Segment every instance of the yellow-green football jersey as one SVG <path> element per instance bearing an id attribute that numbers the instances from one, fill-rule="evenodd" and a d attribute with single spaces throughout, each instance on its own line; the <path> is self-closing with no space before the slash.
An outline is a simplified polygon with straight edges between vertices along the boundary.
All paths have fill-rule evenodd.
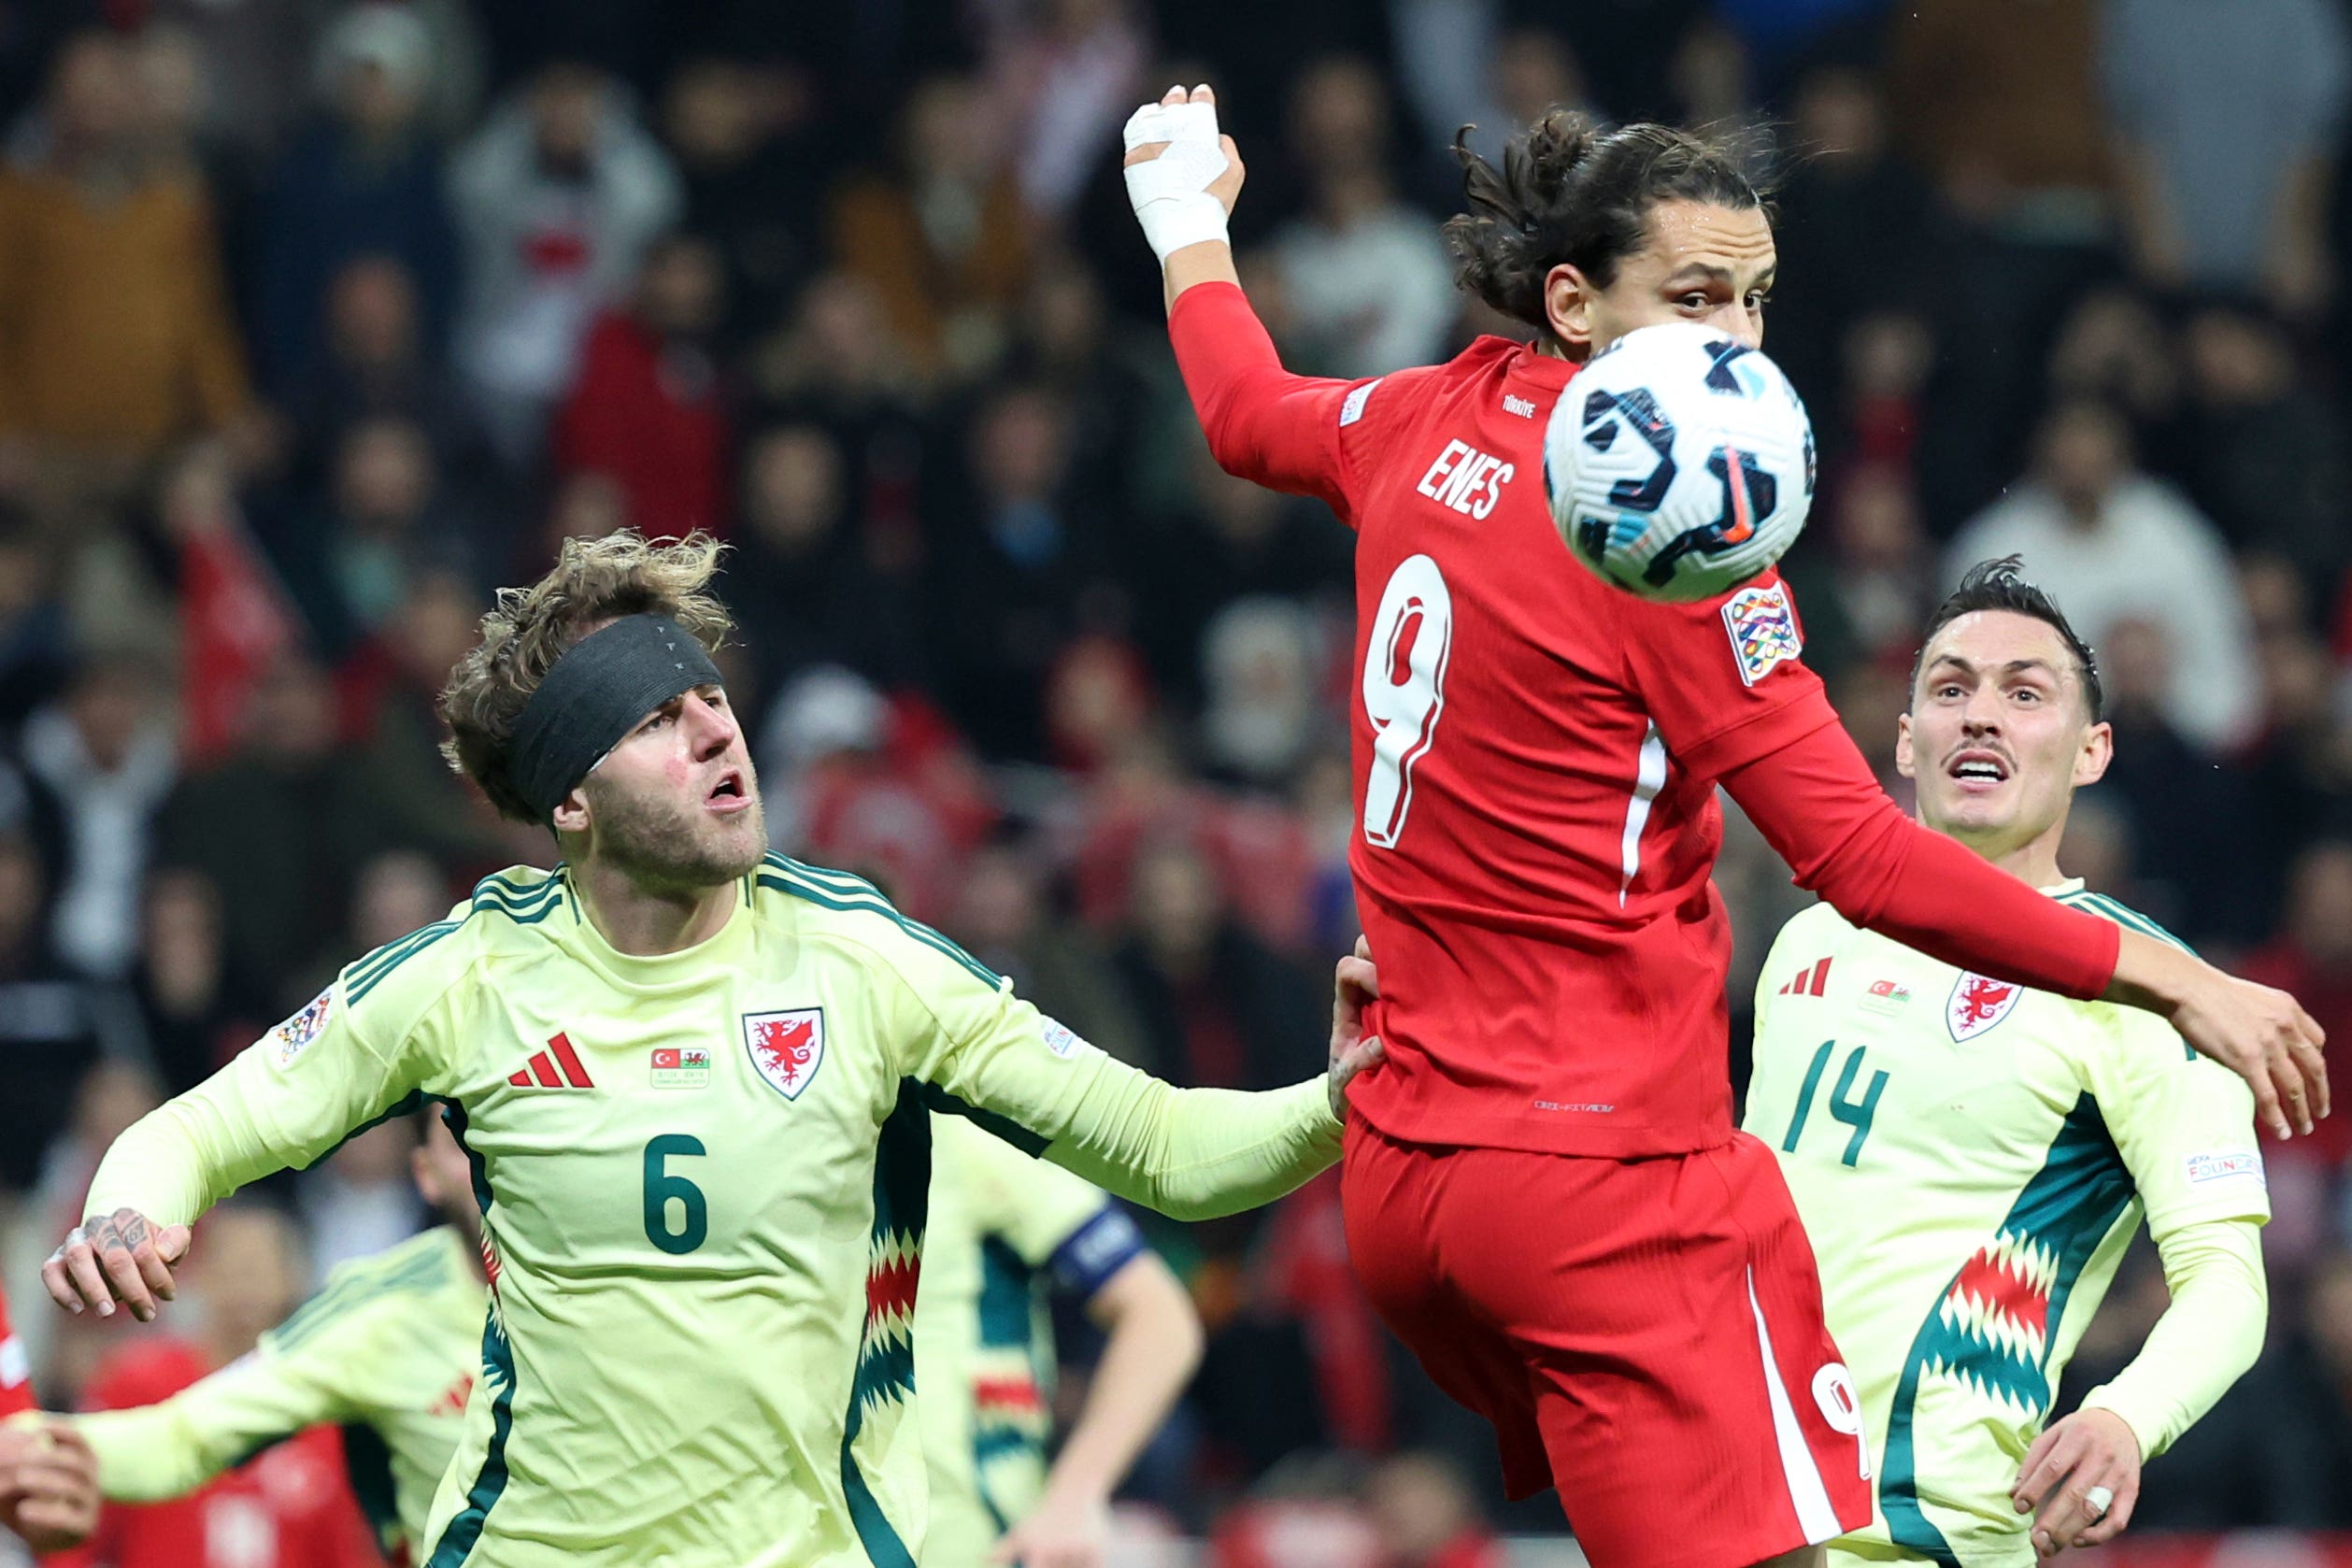
<path id="1" fill-rule="evenodd" d="M 264 1337 L 254 1351 L 157 1404 L 66 1418 L 88 1439 L 98 1461 L 101 1491 L 111 1500 L 145 1502 L 181 1496 L 269 1446 L 319 1424 L 339 1425 L 353 1489 L 391 1561 L 418 1561 L 430 1504 L 459 1441 L 480 1352 L 487 1295 L 465 1238 L 446 1225 L 333 1270 L 321 1291 Z"/>
<path id="2" fill-rule="evenodd" d="M 2060 1377 L 2144 1214 L 2158 1240 L 2192 1222 L 2268 1218 L 2250 1090 L 2233 1075 L 2196 1057 L 2164 1020 L 2143 1011 L 2041 992 L 1960 971 L 1849 923 L 1820 905 L 1793 918 L 1778 935 L 1758 985 L 1754 1069 L 1743 1127 L 1775 1148 L 1818 1262 L 1829 1325 L 1859 1388 L 1858 1458 L 1874 1475 L 1877 1506 L 1869 1528 L 1836 1544 L 1857 1557 L 1924 1559 L 1965 1568 L 2031 1561 L 2031 1518 L 2015 1513 L 2008 1493 L 2024 1453 L 2046 1422 Z M 2145 919 L 2070 881 L 2050 891 L 2062 902 L 2171 941 Z M 1816 1390 L 1827 1408 L 1844 1394 Z"/>
<path id="3" fill-rule="evenodd" d="M 487 879 L 449 917 L 347 966 L 326 991 L 207 1082 L 134 1125 L 104 1160 L 88 1201 L 177 1223 L 273 1168 L 313 1162 L 359 1126 L 437 1099 L 473 1162 L 492 1294 L 463 1435 L 426 1526 L 426 1568 L 583 1568 L 590 1564 L 909 1568 L 921 1552 L 926 1487 L 919 1434 L 908 1413 L 916 1369 L 911 1326 L 929 1183 L 930 1108 L 962 1109 L 1114 1190 L 1187 1218 L 1226 1212 L 1275 1198 L 1336 1160 L 1339 1130 L 1319 1079 L 1262 1095 L 1172 1089 L 1076 1040 L 942 936 L 902 917 L 863 880 L 773 857 L 739 880 L 734 911 L 718 934 L 686 951 L 649 958 L 617 952 L 585 914 L 569 873 L 517 869 Z"/>
<path id="4" fill-rule="evenodd" d="M 931 1517 L 924 1561 L 928 1568 L 979 1568 L 997 1538 L 1036 1505 L 1047 1475 L 1055 1358 L 1044 1286 L 1050 1280 L 1084 1299 L 1147 1247 L 1138 1229 L 1102 1190 L 1068 1173 L 1034 1160 L 960 1117 L 934 1117 L 934 1183 L 914 1331 L 923 1370 L 917 1408 L 929 1463 Z"/>

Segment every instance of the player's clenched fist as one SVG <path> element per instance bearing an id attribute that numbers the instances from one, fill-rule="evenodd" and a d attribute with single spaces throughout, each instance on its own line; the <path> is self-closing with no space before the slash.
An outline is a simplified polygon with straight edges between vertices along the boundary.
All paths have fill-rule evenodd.
<path id="1" fill-rule="evenodd" d="M 135 1210 L 123 1207 L 106 1217 L 93 1216 L 70 1232 L 64 1242 L 42 1266 L 42 1279 L 54 1301 L 76 1313 L 93 1306 L 100 1317 L 111 1316 L 117 1301 L 129 1307 L 136 1319 L 147 1322 L 156 1317 L 158 1300 L 174 1300 L 177 1286 L 170 1269 L 186 1254 L 191 1233 L 186 1225 L 157 1226 Z"/>
<path id="2" fill-rule="evenodd" d="M 1164 266 L 1173 252 L 1205 241 L 1228 242 L 1227 221 L 1243 181 L 1244 170 L 1233 140 L 1219 133 L 1213 90 L 1203 84 L 1187 93 L 1182 87 L 1171 88 L 1161 101 L 1140 107 L 1124 125 L 1124 170 L 1131 204 L 1155 254 Z"/>
<path id="3" fill-rule="evenodd" d="M 36 1418 L 29 1417 L 0 1429 L 0 1520 L 40 1554 L 78 1546 L 94 1531 L 99 1504 L 96 1461 L 85 1440 L 64 1425 L 45 1425 Z"/>

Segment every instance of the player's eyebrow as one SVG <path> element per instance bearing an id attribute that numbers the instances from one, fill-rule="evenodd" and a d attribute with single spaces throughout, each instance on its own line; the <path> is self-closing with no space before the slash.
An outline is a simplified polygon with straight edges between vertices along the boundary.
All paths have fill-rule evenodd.
<path id="1" fill-rule="evenodd" d="M 1661 287 L 1674 287 L 1689 282 L 1718 283 L 1729 289 L 1735 280 L 1731 269 L 1713 264 L 1696 261 L 1686 264 L 1667 278 Z M 1776 263 L 1758 277 L 1750 287 L 1768 290 L 1776 280 Z"/>
<path id="2" fill-rule="evenodd" d="M 2058 668 L 2048 661 L 2037 656 L 2008 661 L 1998 667 L 2003 673 L 2011 674 L 2038 671 L 2056 679 L 2059 675 Z M 1975 663 L 1955 653 L 1946 652 L 1936 657 L 1928 665 L 1929 675 L 1946 666 L 1954 667 L 1959 673 L 1974 676 L 1980 672 Z"/>

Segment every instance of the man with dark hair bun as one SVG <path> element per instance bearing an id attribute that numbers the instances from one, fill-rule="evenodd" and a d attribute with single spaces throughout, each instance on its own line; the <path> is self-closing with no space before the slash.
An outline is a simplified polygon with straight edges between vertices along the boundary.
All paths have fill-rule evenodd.
<path id="1" fill-rule="evenodd" d="M 1801 623 L 1776 573 L 1696 606 L 1652 604 L 1615 591 L 1566 560 L 1546 502 L 1541 453 L 1547 417 L 1583 363 L 1642 325 L 1693 321 L 1721 334 L 1726 353 L 1758 348 L 1777 258 L 1768 212 L 1733 156 L 1703 138 L 1653 124 L 1609 129 L 1555 111 L 1509 142 L 1498 167 L 1462 150 L 1468 211 L 1447 225 L 1461 281 L 1534 339 L 1481 338 L 1448 363 L 1351 381 L 1290 376 L 1239 289 L 1225 225 L 1244 172 L 1205 86 L 1142 107 L 1125 128 L 1129 195 L 1162 270 L 1173 346 L 1213 451 L 1230 472 L 1326 502 L 1357 531 L 1360 696 L 1351 725 L 1361 826 L 1350 852 L 1360 910 L 1386 987 L 1368 1021 L 1390 1055 L 1352 1090 L 1344 1190 L 1351 1259 L 1380 1311 L 1445 1389 L 1494 1423 L 1512 1495 L 1555 1487 L 1597 1568 L 1723 1568 L 1817 1558 L 1819 1544 L 1868 1520 L 1870 1490 L 1851 1435 L 1852 1385 L 1824 1323 L 1814 1261 L 1769 1147 L 1732 1127 L 1724 996 L 1730 923 L 1708 875 L 1720 841 L 1719 783 L 1811 888 L 1854 922 L 2000 980 L 2160 1011 L 2196 1047 L 2247 1076 L 2275 1130 L 2325 1113 L 2318 1030 L 2289 996 L 2235 980 L 2147 933 L 2060 905 L 1905 819 L 1876 783 L 1801 659 Z"/>

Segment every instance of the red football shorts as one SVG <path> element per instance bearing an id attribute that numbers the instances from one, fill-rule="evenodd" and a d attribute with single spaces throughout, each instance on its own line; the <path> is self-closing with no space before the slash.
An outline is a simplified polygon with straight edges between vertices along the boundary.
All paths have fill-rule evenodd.
<path id="1" fill-rule="evenodd" d="M 1355 1270 L 1381 1314 L 1445 1391 L 1493 1423 L 1512 1498 L 1556 1487 L 1575 1533 L 1596 1568 L 1737 1568 L 1866 1525 L 1873 1510 L 1857 1397 L 1825 1323 L 1814 1256 L 1771 1151 L 1746 1133 L 1704 1152 L 1629 1162 L 1391 1141 L 1356 1116 L 1348 1120 L 1343 1177 L 1347 1235 Z"/>

